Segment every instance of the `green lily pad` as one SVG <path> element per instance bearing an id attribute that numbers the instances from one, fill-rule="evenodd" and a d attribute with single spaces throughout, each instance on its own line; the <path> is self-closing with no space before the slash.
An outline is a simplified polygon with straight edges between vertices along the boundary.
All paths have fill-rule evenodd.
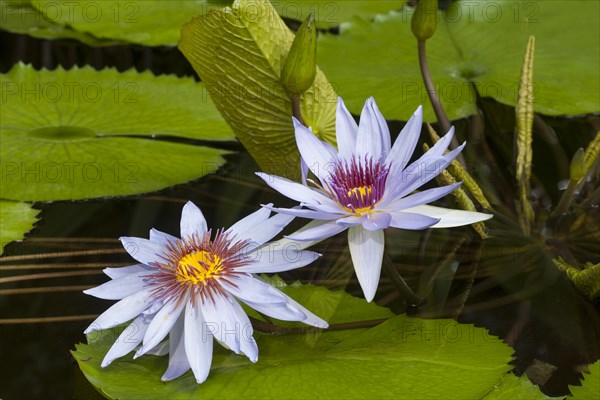
<path id="1" fill-rule="evenodd" d="M 117 40 L 104 40 L 96 38 L 84 32 L 77 31 L 67 26 L 62 25 L 50 20 L 32 6 L 31 1 L 19 0 L 0 0 L 0 28 L 13 33 L 24 34 L 43 39 L 72 39 L 77 40 L 91 46 L 103 46 L 119 44 Z"/>
<path id="2" fill-rule="evenodd" d="M 15 200 L 42 201 L 76 199 L 135 194 L 153 191 L 192 180 L 214 171 L 222 164 L 224 151 L 201 146 L 156 139 L 155 135 L 165 139 L 196 139 L 220 141 L 233 139 L 233 135 L 207 96 L 201 85 L 188 78 L 182 79 L 172 76 L 155 77 L 150 72 L 140 73 L 133 70 L 120 73 L 115 69 L 95 70 L 90 67 L 36 71 L 30 66 L 18 64 L 2 77 L 2 118 L 0 125 L 2 180 L 3 197 Z"/>
<path id="3" fill-rule="evenodd" d="M 499 384 L 489 393 L 485 395 L 482 399 L 489 400 L 536 400 L 559 399 L 561 397 L 550 397 L 541 392 L 538 386 L 532 383 L 525 375 L 518 377 L 511 373 L 503 375 Z"/>
<path id="4" fill-rule="evenodd" d="M 167 357 L 146 356 L 134 361 L 128 356 L 116 361 L 105 369 L 100 368 L 100 362 L 115 338 L 115 332 L 107 331 L 88 336 L 89 345 L 79 344 L 73 354 L 88 380 L 108 398 L 226 398 L 283 398 L 290 399 L 335 398 L 362 399 L 366 398 L 447 399 L 479 399 L 500 383 L 505 372 L 511 368 L 508 364 L 513 350 L 484 329 L 458 323 L 452 320 L 424 320 L 401 315 L 392 317 L 380 325 L 370 328 L 335 330 L 335 324 L 330 330 L 297 334 L 269 335 L 255 333 L 259 348 L 259 361 L 255 364 L 216 345 L 211 374 L 207 381 L 198 386 L 190 372 L 169 383 L 159 382 L 167 363 Z M 325 316 L 328 310 L 332 311 L 329 321 L 333 323 L 350 322 L 356 317 L 371 319 L 390 315 L 389 311 L 339 291 L 329 291 L 323 288 L 293 285 L 281 289 L 300 302 Z"/>
<path id="5" fill-rule="evenodd" d="M 545 1 L 517 2 L 510 0 L 501 0 L 490 3 L 454 2 L 447 12 L 440 12 L 437 32 L 426 43 L 430 70 L 445 109 L 452 120 L 476 113 L 474 86 L 481 96 L 493 98 L 505 104 L 515 105 L 520 74 L 528 37 L 533 34 L 536 38 L 534 70 L 534 111 L 548 115 L 570 115 L 600 112 L 600 77 L 597 70 L 600 60 L 597 38 L 600 34 L 600 3 L 593 1 Z M 412 8 L 406 7 L 400 12 L 378 17 L 372 22 L 357 18 L 341 27 L 341 35 L 321 35 L 318 48 L 319 64 L 331 80 L 351 111 L 358 115 L 367 97 L 374 96 L 384 116 L 389 119 L 407 120 L 419 104 L 424 104 L 424 118 L 428 121 L 435 120 L 419 68 L 416 41 L 411 31 Z"/>
<path id="6" fill-rule="evenodd" d="M 32 209 L 30 204 L 5 200 L 0 200 L 0 255 L 2 254 L 5 246 L 12 241 L 23 239 L 25 234 L 31 229 L 38 219 L 39 210 Z"/>
<path id="7" fill-rule="evenodd" d="M 82 0 L 78 1 L 32 0 L 32 5 L 49 20 L 57 24 L 69 27 L 77 31 L 87 33 L 99 38 L 111 39 L 151 46 L 175 46 L 179 38 L 180 29 L 181 25 L 195 15 L 204 13 L 209 9 L 219 5 L 217 0 L 143 0 L 109 1 Z"/>
<path id="8" fill-rule="evenodd" d="M 597 361 L 589 366 L 589 373 L 584 373 L 584 377 L 581 386 L 568 386 L 572 394 L 572 398 L 578 400 L 596 399 L 600 398 L 600 361 Z"/>
<path id="9" fill-rule="evenodd" d="M 287 27 L 267 0 L 237 0 L 231 8 L 214 9 L 202 16 L 197 17 L 183 26 L 179 48 L 190 62 L 206 86 L 218 109 L 232 127 L 238 138 L 264 171 L 294 178 L 299 175 L 299 154 L 296 147 L 292 122 L 292 104 L 280 82 L 280 76 L 285 59 L 295 36 Z M 302 96 L 301 109 L 306 124 L 312 126 L 315 134 L 322 139 L 335 143 L 335 113 L 337 96 L 322 72 L 318 71 L 313 86 Z"/>
<path id="10" fill-rule="evenodd" d="M 279 14 L 283 17 L 300 21 L 304 21 L 311 12 L 314 13 L 316 25 L 320 28 L 329 28 L 350 20 L 355 16 L 360 16 L 364 18 L 371 17 L 377 14 L 384 14 L 392 10 L 400 10 L 405 3 L 405 0 L 346 0 L 338 2 L 334 2 L 329 0 L 273 0 L 272 4 Z"/>

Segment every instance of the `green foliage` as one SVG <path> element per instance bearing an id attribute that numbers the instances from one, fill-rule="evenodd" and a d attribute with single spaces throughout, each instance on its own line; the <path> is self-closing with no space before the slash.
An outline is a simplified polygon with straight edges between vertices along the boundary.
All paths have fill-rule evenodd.
<path id="1" fill-rule="evenodd" d="M 330 291 L 321 287 L 292 285 L 284 288 L 279 279 L 274 278 L 286 293 L 332 323 L 331 329 L 322 332 L 309 328 L 303 333 L 294 333 L 270 335 L 254 333 L 260 348 L 259 361 L 254 364 L 217 346 L 210 377 L 201 385 L 197 385 L 189 372 L 178 380 L 167 383 L 160 382 L 160 377 L 166 366 L 166 357 L 145 356 L 133 362 L 130 355 L 101 370 L 99 363 L 115 338 L 114 332 L 106 331 L 88 336 L 89 345 L 79 344 L 73 354 L 87 378 L 108 398 L 163 398 L 167 397 L 236 398 L 286 398 L 293 399 L 316 398 L 370 398 L 376 393 L 378 398 L 455 398 L 459 399 L 480 398 L 497 386 L 509 367 L 512 349 L 482 329 L 448 320 L 425 320 L 395 315 L 380 325 L 370 328 L 336 330 L 335 324 L 389 317 L 391 313 L 385 309 L 339 291 Z"/>
<path id="2" fill-rule="evenodd" d="M 5 200 L 0 200 L 0 255 L 2 254 L 5 246 L 10 242 L 23 239 L 25 234 L 30 230 L 38 219 L 37 216 L 39 211 L 32 208 L 29 204 Z"/>
<path id="3" fill-rule="evenodd" d="M 142 0 L 108 1 L 82 0 L 78 1 L 32 0 L 32 5 L 51 22 L 60 26 L 70 27 L 78 32 L 86 33 L 97 38 L 110 39 L 150 46 L 175 46 L 179 38 L 180 26 L 193 16 L 204 13 L 209 9 L 215 6 L 215 1 L 205 0 Z"/>
<path id="4" fill-rule="evenodd" d="M 584 373 L 584 378 L 582 382 L 581 386 L 568 386 L 572 394 L 572 398 L 575 400 L 589 400 L 596 399 L 600 398 L 600 361 L 597 361 L 589 366 L 589 373 Z"/>
<path id="5" fill-rule="evenodd" d="M 267 0 L 238 0 L 229 8 L 212 10 L 205 15 L 197 17 L 183 26 L 179 48 L 190 62 L 206 86 L 216 106 L 231 126 L 239 139 L 264 171 L 294 177 L 299 175 L 299 154 L 296 147 L 292 121 L 292 104 L 280 80 L 283 65 L 292 44 L 294 35 L 287 27 Z M 303 94 L 300 105 L 303 117 L 306 123 L 320 139 L 335 143 L 335 111 L 337 98 L 333 89 L 321 71 L 317 70 L 316 78 L 311 88 Z"/>
<path id="6" fill-rule="evenodd" d="M 2 189 L 3 197 L 15 200 L 45 201 L 134 194 L 153 191 L 192 180 L 214 171 L 221 165 L 223 151 L 200 146 L 154 139 L 155 135 L 167 139 L 179 138 L 223 141 L 232 139 L 233 135 L 200 85 L 190 78 L 182 79 L 171 76 L 156 77 L 149 72 L 141 73 L 132 70 L 121 73 L 114 69 L 97 71 L 89 67 L 36 71 L 30 66 L 18 64 L 7 74 L 2 76 L 2 117 L 0 131 L 3 174 Z"/>
<path id="7" fill-rule="evenodd" d="M 545 396 L 540 390 L 538 386 L 534 384 L 524 375 L 520 377 L 515 376 L 513 373 L 508 373 L 503 375 L 498 385 L 489 393 L 482 397 L 482 399 L 489 400 L 538 400 L 553 399 L 553 397 Z"/>
<path id="8" fill-rule="evenodd" d="M 519 2 L 504 0 L 490 4 L 483 2 L 476 4 L 455 2 L 446 13 L 441 13 L 437 34 L 426 42 L 430 70 L 445 109 L 450 120 L 476 113 L 474 85 L 480 95 L 514 106 L 517 100 L 519 77 L 524 52 L 530 35 L 536 36 L 535 95 L 535 112 L 550 115 L 597 113 L 600 109 L 598 94 L 600 78 L 596 68 L 600 63 L 600 54 L 597 50 L 597 39 L 600 22 L 600 3 L 592 1 L 559 2 L 555 1 Z M 365 99 L 374 96 L 382 112 L 387 118 L 407 120 L 418 104 L 424 104 L 424 119 L 430 121 L 435 120 L 419 70 L 416 42 L 410 30 L 412 9 L 406 8 L 401 12 L 378 17 L 373 22 L 358 18 L 342 26 L 340 35 L 321 35 L 319 42 L 319 64 L 337 89 L 353 113 L 359 113 Z"/>

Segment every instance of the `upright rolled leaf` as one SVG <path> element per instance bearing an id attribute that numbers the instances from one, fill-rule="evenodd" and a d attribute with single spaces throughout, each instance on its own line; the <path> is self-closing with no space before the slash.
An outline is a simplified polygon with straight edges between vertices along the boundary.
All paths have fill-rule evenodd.
<path id="1" fill-rule="evenodd" d="M 216 106 L 233 129 L 238 138 L 264 171 L 290 177 L 299 177 L 299 154 L 296 147 L 292 122 L 292 103 L 281 82 L 281 73 L 295 35 L 289 30 L 268 1 L 264 0 L 236 0 L 231 8 L 215 9 L 204 15 L 196 17 L 183 26 L 179 48 L 190 62 L 206 86 Z M 337 94 L 318 67 L 313 85 L 302 96 L 300 107 L 305 123 L 311 127 L 316 136 L 331 143 L 335 143 L 335 114 Z"/>

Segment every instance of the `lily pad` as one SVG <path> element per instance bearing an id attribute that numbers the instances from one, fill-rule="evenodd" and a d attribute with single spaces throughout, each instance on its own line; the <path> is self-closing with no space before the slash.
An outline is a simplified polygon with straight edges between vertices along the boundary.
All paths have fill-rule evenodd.
<path id="1" fill-rule="evenodd" d="M 600 398 L 600 361 L 597 361 L 589 366 L 589 373 L 584 373 L 584 378 L 580 386 L 569 386 L 573 399 L 596 399 Z"/>
<path id="2" fill-rule="evenodd" d="M 179 48 L 190 62 L 206 86 L 218 109 L 231 126 L 242 143 L 263 170 L 294 178 L 299 175 L 299 154 L 296 147 L 292 122 L 292 104 L 279 80 L 285 59 L 295 36 L 287 27 L 267 0 L 238 0 L 229 8 L 210 10 L 207 14 L 195 18 L 183 26 Z M 312 126 L 315 134 L 322 139 L 335 143 L 335 113 L 337 97 L 334 90 L 319 69 L 312 87 L 302 96 L 301 109 L 306 124 Z"/>
<path id="3" fill-rule="evenodd" d="M 143 0 L 109 1 L 83 0 L 77 1 L 33 0 L 32 5 L 49 20 L 57 24 L 69 27 L 77 31 L 88 33 L 98 38 L 111 39 L 151 46 L 175 46 L 179 38 L 180 29 L 181 25 L 195 15 L 204 13 L 209 9 L 219 5 L 217 0 Z"/>
<path id="4" fill-rule="evenodd" d="M 520 73 L 528 38 L 533 34 L 536 38 L 533 93 L 535 111 L 547 115 L 570 115 L 600 112 L 600 76 L 597 70 L 600 60 L 597 38 L 600 34 L 600 3 L 593 1 L 545 1 L 517 2 L 509 0 L 491 2 L 454 2 L 446 12 L 440 12 L 437 32 L 426 43 L 430 71 L 449 118 L 455 119 L 476 113 L 475 90 L 483 97 L 491 97 L 505 104 L 516 105 Z M 411 31 L 412 8 L 406 7 L 401 12 L 380 16 L 373 22 L 358 18 L 341 26 L 340 35 L 321 35 L 318 48 L 319 64 L 331 80 L 351 111 L 358 115 L 366 98 L 374 96 L 383 114 L 390 119 L 408 120 L 419 104 L 424 104 L 424 118 L 428 121 L 435 120 L 419 68 L 416 40 Z"/>
<path id="5" fill-rule="evenodd" d="M 18 202 L 4 200 L 0 200 L 0 255 L 2 254 L 5 246 L 12 241 L 23 239 L 25 234 L 30 230 L 38 219 L 39 210 L 35 210 L 29 204 Z"/>
<path id="6" fill-rule="evenodd" d="M 115 69 L 95 70 L 89 67 L 37 71 L 30 66 L 18 64 L 2 77 L 2 119 L 0 123 L 2 182 L 3 197 L 15 200 L 42 201 L 76 199 L 135 194 L 153 191 L 192 180 L 214 171 L 222 164 L 224 151 L 185 143 L 177 143 L 163 139 L 197 139 L 219 141 L 234 139 L 232 133 L 207 96 L 202 85 L 189 78 L 182 79 L 172 76 L 155 77 L 150 72 L 140 73 L 133 70 L 120 73 Z"/>
<path id="7" fill-rule="evenodd" d="M 259 361 L 255 364 L 217 346 L 209 379 L 198 386 L 190 372 L 173 382 L 163 383 L 159 380 L 167 364 L 166 357 L 145 356 L 134 361 L 128 356 L 101 370 L 99 363 L 115 338 L 114 332 L 108 331 L 87 337 L 90 344 L 79 344 L 73 354 L 89 381 L 109 398 L 213 398 L 284 398 L 288 399 L 337 398 L 359 399 L 372 398 L 375 394 L 378 398 L 435 399 L 444 398 L 479 399 L 498 385 L 506 371 L 510 369 L 512 349 L 484 329 L 458 323 L 452 320 L 423 320 L 402 315 L 389 318 L 386 322 L 371 328 L 335 330 L 335 325 L 325 332 L 276 335 L 255 334 L 260 349 Z M 355 313 L 362 318 L 374 318 L 389 315 L 389 311 L 342 292 L 307 286 L 301 287 L 295 286 L 282 289 L 302 304 L 312 308 L 316 313 L 333 310 L 329 321 L 339 323 L 354 320 L 348 313 Z"/>
<path id="8" fill-rule="evenodd" d="M 503 375 L 499 384 L 489 393 L 482 398 L 486 400 L 537 400 L 562 399 L 559 397 L 550 397 L 541 392 L 538 386 L 532 383 L 525 375 L 518 377 L 511 373 Z"/>
<path id="9" fill-rule="evenodd" d="M 343 22 L 351 20 L 355 16 L 360 16 L 364 18 L 371 17 L 377 14 L 384 14 L 392 10 L 400 10 L 405 3 L 405 0 L 347 0 L 335 2 L 328 0 L 273 0 L 271 3 L 281 16 L 287 18 L 299 21 L 304 21 L 311 12 L 314 13 L 316 25 L 320 28 L 328 28 L 339 25 Z"/>
<path id="10" fill-rule="evenodd" d="M 113 45 L 121 43 L 115 40 L 104 40 L 96 38 L 84 32 L 76 31 L 69 27 L 57 23 L 47 18 L 31 5 L 31 1 L 19 0 L 0 0 L 0 9 L 1 13 L 0 22 L 0 28 L 13 33 L 24 34 L 43 39 L 74 39 L 91 46 L 102 46 Z"/>

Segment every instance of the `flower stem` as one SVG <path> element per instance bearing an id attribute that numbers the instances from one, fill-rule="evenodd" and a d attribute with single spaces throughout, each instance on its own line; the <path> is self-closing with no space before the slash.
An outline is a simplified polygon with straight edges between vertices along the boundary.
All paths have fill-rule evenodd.
<path id="1" fill-rule="evenodd" d="M 292 111 L 293 115 L 302 125 L 306 126 L 306 125 L 303 118 L 301 113 L 300 102 L 300 95 L 293 95 L 289 98 L 291 98 L 292 104 Z"/>
<path id="2" fill-rule="evenodd" d="M 383 261 L 383 267 L 394 285 L 396 287 L 400 294 L 411 307 L 417 307 L 421 306 L 425 303 L 425 299 L 414 293 L 410 287 L 406 283 L 402 277 L 394 267 L 389 255 L 385 255 Z"/>
<path id="3" fill-rule="evenodd" d="M 439 123 L 442 129 L 443 133 L 449 132 L 451 126 L 449 120 L 441 103 L 430 73 L 427 60 L 426 51 L 426 44 L 425 40 L 418 40 L 418 48 L 419 62 L 422 75 L 427 91 L 431 103 Z"/>

